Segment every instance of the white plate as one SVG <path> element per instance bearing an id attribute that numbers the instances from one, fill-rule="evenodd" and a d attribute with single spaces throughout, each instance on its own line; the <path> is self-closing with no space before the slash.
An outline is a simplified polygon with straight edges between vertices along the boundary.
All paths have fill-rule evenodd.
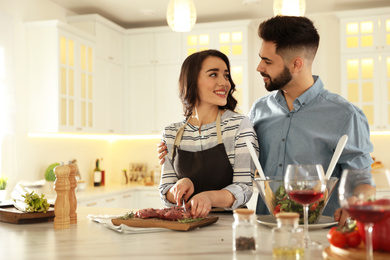
<path id="1" fill-rule="evenodd" d="M 333 217 L 327 216 L 322 216 L 317 224 L 309 224 L 308 229 L 309 227 L 309 230 L 321 229 L 327 227 L 333 226 L 338 224 L 338 222 L 335 222 Z M 274 227 L 276 227 L 276 221 L 273 216 L 269 215 L 258 215 L 257 218 L 258 223 L 265 225 L 271 228 Z M 298 225 L 301 227 L 303 227 L 303 225 Z"/>

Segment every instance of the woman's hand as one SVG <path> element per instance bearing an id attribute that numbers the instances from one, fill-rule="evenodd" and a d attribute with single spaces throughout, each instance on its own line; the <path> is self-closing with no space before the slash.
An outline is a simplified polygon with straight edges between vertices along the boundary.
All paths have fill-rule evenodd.
<path id="1" fill-rule="evenodd" d="M 209 213 L 212 208 L 212 203 L 210 197 L 204 192 L 203 192 L 196 195 L 192 198 L 190 202 L 191 206 L 191 215 L 195 218 L 205 218 Z"/>
<path id="2" fill-rule="evenodd" d="M 192 182 L 189 178 L 183 178 L 179 180 L 178 180 L 175 185 L 171 188 L 169 192 L 173 195 L 173 199 L 176 203 L 177 201 L 178 206 L 182 205 L 182 198 L 183 200 L 183 197 L 186 202 L 189 198 L 194 192 L 194 186 Z"/>

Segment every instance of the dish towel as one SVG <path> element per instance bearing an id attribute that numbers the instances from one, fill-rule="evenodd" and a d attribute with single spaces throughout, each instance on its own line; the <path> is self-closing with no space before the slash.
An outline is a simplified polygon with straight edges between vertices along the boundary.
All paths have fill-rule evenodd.
<path id="1" fill-rule="evenodd" d="M 132 234 L 147 233 L 158 232 L 167 231 L 171 231 L 170 229 L 162 228 L 150 228 L 132 227 L 122 224 L 119 226 L 114 225 L 111 221 L 111 219 L 122 217 L 124 215 L 94 215 L 90 214 L 86 216 L 89 220 L 102 224 L 108 228 L 117 232 L 125 234 Z"/>

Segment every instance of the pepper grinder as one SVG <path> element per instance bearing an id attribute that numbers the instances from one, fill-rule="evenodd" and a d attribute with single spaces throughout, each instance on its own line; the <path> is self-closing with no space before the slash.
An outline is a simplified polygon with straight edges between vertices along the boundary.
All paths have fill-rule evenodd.
<path id="1" fill-rule="evenodd" d="M 70 170 L 69 179 L 70 184 L 69 197 L 70 212 L 69 214 L 70 220 L 70 224 L 76 224 L 77 222 L 77 215 L 76 211 L 77 207 L 77 201 L 75 191 L 76 186 L 77 188 L 76 172 L 77 174 L 77 166 L 69 162 L 69 164 L 68 166 Z"/>
<path id="2" fill-rule="evenodd" d="M 54 220 L 54 229 L 65 229 L 70 228 L 70 219 L 69 215 L 70 211 L 69 200 L 69 195 L 70 185 L 69 180 L 70 168 L 63 163 L 55 168 L 56 181 L 54 183 L 54 188 L 57 193 L 57 195 L 54 207 L 54 211 L 55 215 Z"/>

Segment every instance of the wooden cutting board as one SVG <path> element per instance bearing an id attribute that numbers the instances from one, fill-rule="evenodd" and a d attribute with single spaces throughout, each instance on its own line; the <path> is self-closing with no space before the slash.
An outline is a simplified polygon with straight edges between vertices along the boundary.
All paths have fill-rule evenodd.
<path id="1" fill-rule="evenodd" d="M 52 204 L 49 209 L 46 213 L 32 212 L 34 213 L 28 212 L 24 212 L 17 209 L 12 205 L 1 205 L 0 208 L 0 221 L 9 223 L 18 224 L 28 224 L 33 223 L 50 222 L 54 221 L 54 207 Z"/>
<path id="2" fill-rule="evenodd" d="M 333 260 L 343 260 L 347 259 L 354 260 L 364 260 L 366 259 L 366 255 L 365 246 L 363 242 L 359 247 L 346 249 L 347 248 L 341 248 L 335 247 L 331 245 L 327 247 L 323 250 L 323 257 L 324 259 Z M 380 251 L 373 251 L 373 256 L 375 260 L 386 260 L 390 259 L 390 253 L 388 253 Z"/>
<path id="3" fill-rule="evenodd" d="M 219 217 L 210 216 L 202 220 L 196 222 L 188 223 L 181 223 L 177 221 L 163 220 L 154 218 L 146 219 L 135 218 L 123 220 L 118 218 L 116 219 L 112 219 L 112 223 L 117 226 L 123 224 L 132 227 L 152 227 L 165 228 L 173 230 L 183 231 L 187 231 L 201 227 L 207 226 L 212 224 L 218 221 Z"/>

